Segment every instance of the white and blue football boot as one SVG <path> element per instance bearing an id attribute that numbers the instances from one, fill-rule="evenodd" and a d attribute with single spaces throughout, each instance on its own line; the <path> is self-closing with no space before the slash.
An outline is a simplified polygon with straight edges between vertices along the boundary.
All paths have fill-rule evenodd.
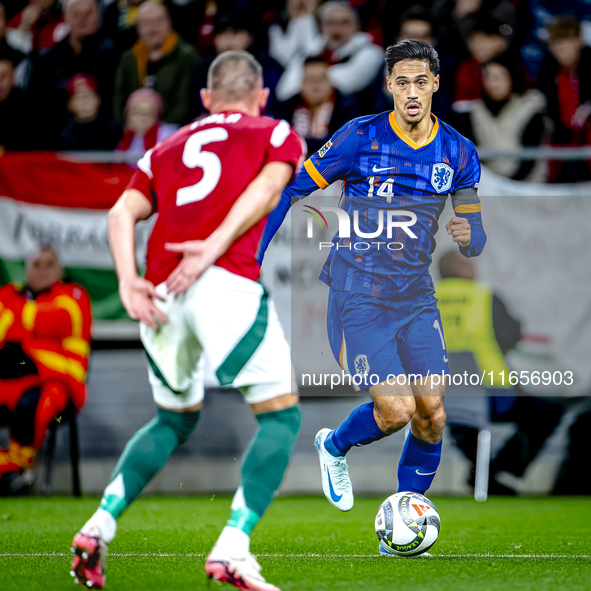
<path id="1" fill-rule="evenodd" d="M 345 457 L 336 457 L 328 453 L 324 446 L 324 442 L 327 436 L 332 431 L 325 427 L 317 433 L 315 439 L 315 447 L 319 456 L 322 478 L 322 485 L 324 493 L 329 503 L 339 510 L 345 512 L 351 510 L 354 504 L 354 498 L 346 460 Z"/>

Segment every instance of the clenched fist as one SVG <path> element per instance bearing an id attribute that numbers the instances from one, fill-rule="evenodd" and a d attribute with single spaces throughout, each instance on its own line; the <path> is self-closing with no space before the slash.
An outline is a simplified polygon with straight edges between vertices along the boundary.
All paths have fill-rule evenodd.
<path id="1" fill-rule="evenodd" d="M 448 234 L 452 236 L 452 241 L 459 243 L 462 247 L 466 247 L 469 245 L 471 237 L 471 226 L 466 218 L 454 217 L 447 223 L 446 227 Z"/>

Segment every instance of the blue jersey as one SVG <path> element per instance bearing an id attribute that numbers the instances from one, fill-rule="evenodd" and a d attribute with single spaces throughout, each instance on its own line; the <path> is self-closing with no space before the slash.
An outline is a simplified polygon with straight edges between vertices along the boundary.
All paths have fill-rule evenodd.
<path id="1" fill-rule="evenodd" d="M 459 249 L 467 256 L 476 256 L 482 251 L 486 238 L 481 224 L 480 205 L 476 190 L 480 177 L 480 163 L 473 144 L 450 127 L 433 116 L 434 127 L 425 145 L 419 146 L 400 129 L 392 112 L 354 119 L 342 128 L 315 154 L 307 161 L 295 182 L 284 190 L 279 206 L 271 215 L 262 244 L 265 248 L 291 205 L 318 188 L 325 188 L 337 180 L 344 180 L 340 205 L 348 214 L 351 221 L 349 238 L 336 234 L 320 279 L 335 290 L 366 294 L 378 298 L 397 299 L 434 291 L 429 271 L 439 219 L 447 198 L 451 194 L 456 215 L 468 218 L 472 229 L 470 245 Z"/>

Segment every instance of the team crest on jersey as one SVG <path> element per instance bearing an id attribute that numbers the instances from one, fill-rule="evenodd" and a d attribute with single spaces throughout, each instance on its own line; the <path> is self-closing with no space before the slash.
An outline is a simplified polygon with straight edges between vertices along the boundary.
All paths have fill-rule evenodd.
<path id="1" fill-rule="evenodd" d="M 329 140 L 318 150 L 319 157 L 323 157 L 330 148 L 332 145 L 332 144 L 331 140 Z"/>
<path id="2" fill-rule="evenodd" d="M 444 163 L 437 163 L 439 164 L 434 164 L 432 168 L 431 183 L 435 190 L 439 193 L 441 193 L 449 190 L 451 186 L 454 173 L 453 169 Z"/>
<path id="3" fill-rule="evenodd" d="M 368 375 L 370 367 L 368 362 L 367 355 L 361 354 L 355 358 L 354 362 L 355 370 L 357 375 Z"/>

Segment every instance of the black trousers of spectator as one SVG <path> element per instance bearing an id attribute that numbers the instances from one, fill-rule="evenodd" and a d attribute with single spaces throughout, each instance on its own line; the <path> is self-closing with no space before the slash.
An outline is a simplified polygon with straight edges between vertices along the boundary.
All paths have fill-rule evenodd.
<path id="1" fill-rule="evenodd" d="M 39 387 L 33 387 L 23 393 L 15 407 L 14 411 L 10 411 L 6 406 L 0 406 L 0 425 L 5 425 L 9 428 L 11 438 L 24 446 L 29 446 L 33 444 L 35 435 L 35 416 L 41 392 Z"/>
<path id="2" fill-rule="evenodd" d="M 546 440 L 558 425 L 564 412 L 564 406 L 551 399 L 525 396 L 519 396 L 513 408 L 506 414 L 499 417 L 492 417 L 493 421 L 515 422 L 518 428 L 516 433 L 511 437 L 499 452 L 491 463 L 490 470 L 492 474 L 502 471 L 508 472 L 518 477 L 522 476 L 529 465 L 537 455 Z"/>
<path id="3" fill-rule="evenodd" d="M 591 411 L 586 411 L 577 417 L 569 430 L 569 444 L 566 457 L 559 471 L 553 492 L 558 495 L 591 495 L 591 479 L 590 475 L 591 461 L 589 454 L 589 435 L 591 431 Z"/>
<path id="4" fill-rule="evenodd" d="M 496 473 L 503 471 L 508 472 L 518 477 L 522 476 L 529 465 L 537 455 L 544 443 L 560 422 L 564 411 L 563 405 L 550 399 L 525 396 L 518 396 L 514 405 L 508 412 L 502 415 L 493 415 L 490 419 L 494 422 L 513 422 L 517 424 L 517 431 L 505 444 L 491 463 L 490 470 L 490 477 L 492 482 Z M 456 445 L 472 464 L 471 476 L 468 484 L 474 484 L 474 470 L 476 458 L 478 430 L 470 426 L 449 424 L 449 428 Z"/>

